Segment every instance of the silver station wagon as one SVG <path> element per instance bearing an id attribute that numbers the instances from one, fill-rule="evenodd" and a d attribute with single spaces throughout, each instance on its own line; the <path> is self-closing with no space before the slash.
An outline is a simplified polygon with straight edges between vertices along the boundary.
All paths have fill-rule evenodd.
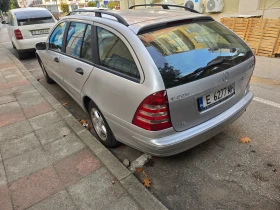
<path id="1" fill-rule="evenodd" d="M 192 148 L 219 133 L 242 115 L 253 98 L 253 93 L 249 91 L 249 83 L 255 64 L 255 58 L 251 50 L 246 43 L 230 30 L 208 16 L 199 14 L 192 10 L 167 10 L 166 5 L 162 8 L 144 8 L 115 11 L 95 10 L 88 10 L 79 14 L 66 16 L 58 22 L 48 37 L 47 41 L 36 45 L 36 54 L 46 79 L 47 83 L 55 82 L 65 89 L 85 111 L 89 113 L 94 128 L 100 141 L 107 147 L 115 147 L 121 142 L 144 152 L 158 156 L 170 156 Z"/>

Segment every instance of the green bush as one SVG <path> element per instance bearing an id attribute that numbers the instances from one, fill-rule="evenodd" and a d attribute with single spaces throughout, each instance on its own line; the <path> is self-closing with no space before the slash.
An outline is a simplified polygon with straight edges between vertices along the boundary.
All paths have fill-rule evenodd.
<path id="1" fill-rule="evenodd" d="M 115 8 L 116 6 L 120 5 L 120 2 L 118 1 L 109 1 L 107 5 L 108 8 L 111 9 Z"/>
<path id="2" fill-rule="evenodd" d="M 63 13 L 69 13 L 69 5 L 67 3 L 61 2 L 60 5 L 60 9 L 61 9 Z"/>
<path id="3" fill-rule="evenodd" d="M 90 1 L 92 2 L 88 2 L 88 5 L 87 3 L 88 7 L 96 7 L 96 2 Z"/>

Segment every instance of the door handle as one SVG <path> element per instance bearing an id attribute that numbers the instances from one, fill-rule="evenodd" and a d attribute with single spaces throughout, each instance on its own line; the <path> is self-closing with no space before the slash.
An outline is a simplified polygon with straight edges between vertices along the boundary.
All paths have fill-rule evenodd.
<path id="1" fill-rule="evenodd" d="M 76 68 L 75 72 L 82 75 L 84 74 L 84 72 L 82 68 Z"/>
<path id="2" fill-rule="evenodd" d="M 56 56 L 54 59 L 55 62 L 59 63 L 59 60 Z"/>

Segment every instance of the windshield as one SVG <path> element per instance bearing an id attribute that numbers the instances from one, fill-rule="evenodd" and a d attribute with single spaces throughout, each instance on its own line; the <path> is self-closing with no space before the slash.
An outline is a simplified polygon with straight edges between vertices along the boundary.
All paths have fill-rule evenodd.
<path id="1" fill-rule="evenodd" d="M 249 47 L 236 35 L 220 24 L 215 21 L 202 21 L 204 22 L 188 23 L 153 31 L 144 34 L 138 35 L 153 59 L 161 74 L 166 87 L 169 88 L 195 81 L 220 72 L 224 70 L 239 64 L 254 55 L 253 54 Z"/>
<path id="2" fill-rule="evenodd" d="M 19 26 L 30 25 L 36 24 L 51 23 L 55 22 L 50 12 L 46 10 L 32 10 L 30 11 L 23 11 L 15 12 L 15 15 Z"/>

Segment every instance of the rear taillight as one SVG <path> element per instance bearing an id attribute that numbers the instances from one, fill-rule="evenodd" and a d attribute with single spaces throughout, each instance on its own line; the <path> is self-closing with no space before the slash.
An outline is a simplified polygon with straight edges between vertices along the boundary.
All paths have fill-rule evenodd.
<path id="1" fill-rule="evenodd" d="M 147 130 L 153 131 L 157 131 L 172 127 L 171 123 L 169 111 L 168 101 L 167 94 L 165 90 L 164 90 L 152 94 L 146 98 L 144 100 L 139 106 L 134 116 L 133 120 L 133 124 Z"/>
<path id="2" fill-rule="evenodd" d="M 19 29 L 15 29 L 17 30 L 14 30 L 14 34 L 17 40 L 19 40 L 23 39 L 23 37 L 21 31 Z"/>

